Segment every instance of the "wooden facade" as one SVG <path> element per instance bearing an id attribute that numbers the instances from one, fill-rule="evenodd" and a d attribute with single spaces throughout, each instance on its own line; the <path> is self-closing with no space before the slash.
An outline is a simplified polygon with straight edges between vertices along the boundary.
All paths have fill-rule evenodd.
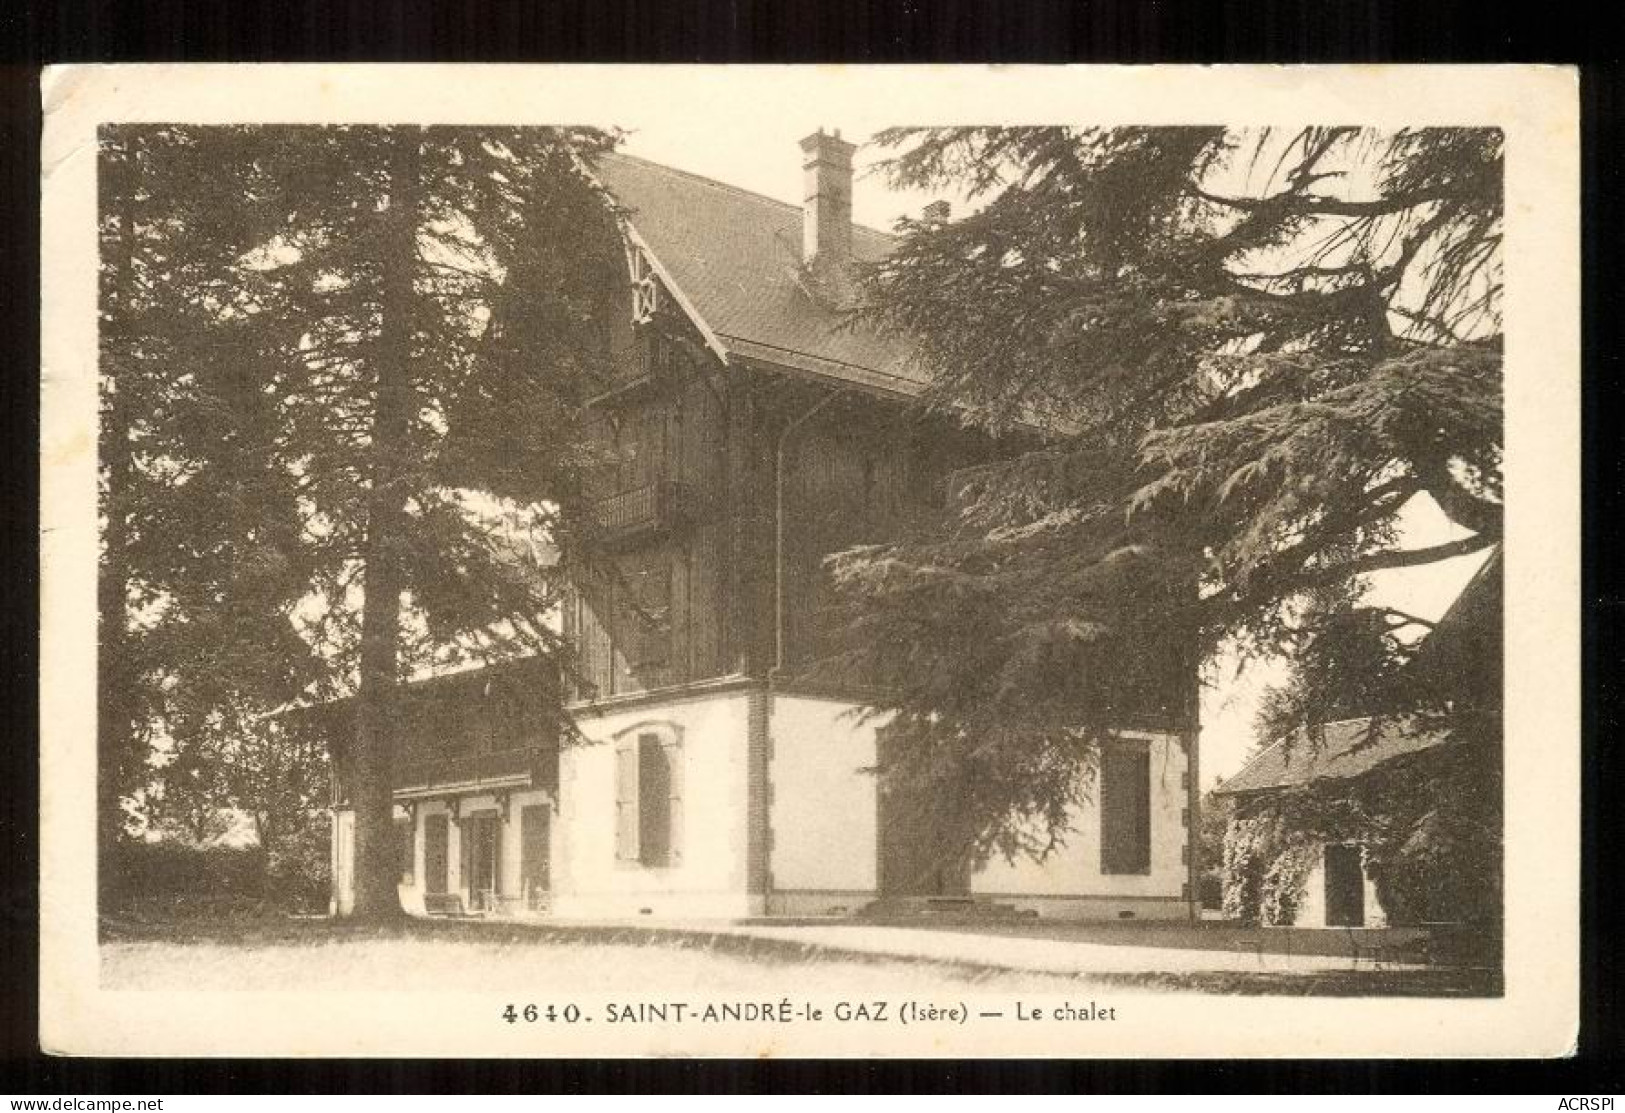
<path id="1" fill-rule="evenodd" d="M 939 419 L 924 417 L 906 401 L 752 362 L 723 365 L 690 333 L 666 334 L 668 323 L 640 325 L 643 374 L 629 377 L 636 387 L 606 396 L 597 404 L 596 447 L 606 460 L 593 492 L 603 535 L 594 573 L 580 577 L 564 621 L 579 651 L 576 700 L 594 701 L 736 675 L 764 678 L 782 663 L 784 679 L 803 674 L 838 649 L 833 587 L 823 561 L 832 552 L 896 539 L 919 519 L 939 513 L 952 498 L 956 473 L 1013 450 Z M 1114 708 L 1128 727 L 1184 727 L 1196 665 L 1189 639 L 1170 629 L 1161 643 L 1124 647 L 1142 657 L 1145 666 L 1094 695 L 1096 703 Z M 1102 684 L 1101 678 L 1078 676 L 1079 684 Z M 783 621 L 783 662 L 777 642 Z"/>
<path id="2" fill-rule="evenodd" d="M 395 734 L 397 745 L 393 767 L 393 785 L 397 799 L 430 794 L 445 786 L 493 786 L 551 788 L 557 785 L 560 744 L 565 732 L 557 717 L 556 674 L 533 660 L 522 660 L 418 682 L 402 689 Z M 308 725 L 323 732 L 334 758 L 334 804 L 349 801 L 348 753 L 354 732 L 352 700 L 311 707 L 295 714 Z"/>
<path id="3" fill-rule="evenodd" d="M 732 671 L 726 614 L 728 556 L 733 546 L 728 512 L 733 466 L 726 378 L 693 345 L 677 343 L 652 329 L 644 329 L 637 357 L 651 371 L 632 389 L 600 398 L 592 431 L 594 449 L 605 460 L 590 491 L 600 534 L 586 572 L 578 577 L 564 616 L 566 632 L 577 642 L 579 657 L 577 695 L 598 698 L 671 686 Z"/>
<path id="4" fill-rule="evenodd" d="M 910 519 L 942 506 L 948 473 L 987 457 L 985 442 L 939 422 L 928 429 L 901 401 L 756 366 L 726 366 L 677 324 L 640 325 L 639 372 L 595 401 L 594 447 L 604 460 L 592 492 L 600 535 L 590 572 L 579 576 L 564 616 L 566 632 L 578 647 L 577 699 L 598 700 L 733 675 L 765 676 L 777 662 L 781 555 L 786 669 L 804 668 L 831 650 L 830 587 L 822 559 L 841 548 L 893 539 Z"/>

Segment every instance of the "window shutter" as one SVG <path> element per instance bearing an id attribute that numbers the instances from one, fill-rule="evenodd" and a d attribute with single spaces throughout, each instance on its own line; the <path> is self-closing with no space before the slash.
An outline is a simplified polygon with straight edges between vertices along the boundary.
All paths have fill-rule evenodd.
<path id="1" fill-rule="evenodd" d="M 615 843 L 617 860 L 624 861 L 640 860 L 638 775 L 639 771 L 638 750 L 635 739 L 622 739 L 616 742 L 615 756 L 616 826 Z"/>
<path id="2" fill-rule="evenodd" d="M 1135 754 L 1136 766 L 1134 773 L 1134 785 L 1136 804 L 1134 835 L 1135 858 L 1133 867 L 1139 872 L 1150 873 L 1151 863 L 1150 823 L 1151 819 L 1150 792 L 1151 782 L 1150 755 L 1148 749 L 1142 749 Z"/>
<path id="3" fill-rule="evenodd" d="M 476 898 L 476 893 L 474 889 L 473 870 L 474 824 L 465 816 L 457 825 L 459 852 L 459 890 L 467 892 L 471 904 Z"/>
<path id="4" fill-rule="evenodd" d="M 1142 874 L 1150 871 L 1150 754 L 1145 746 L 1116 744 L 1107 746 L 1101 753 L 1100 799 L 1101 837 L 1101 872 L 1107 874 Z"/>
<path id="5" fill-rule="evenodd" d="M 669 741 L 663 747 L 667 768 L 669 805 L 668 814 L 668 857 L 670 864 L 675 865 L 682 861 L 684 826 L 684 816 L 682 799 L 684 788 L 684 756 L 681 742 Z"/>
<path id="6" fill-rule="evenodd" d="M 639 770 L 639 826 L 641 859 L 647 866 L 668 866 L 670 857 L 669 768 L 661 737 L 655 734 L 640 734 L 638 738 Z"/>
<path id="7" fill-rule="evenodd" d="M 449 890 L 449 829 L 447 816 L 441 812 L 425 816 L 425 890 L 432 894 L 444 894 Z"/>

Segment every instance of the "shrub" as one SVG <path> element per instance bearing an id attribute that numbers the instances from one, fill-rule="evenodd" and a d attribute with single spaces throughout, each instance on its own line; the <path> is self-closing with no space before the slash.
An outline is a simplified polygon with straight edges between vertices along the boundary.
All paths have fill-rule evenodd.
<path id="1" fill-rule="evenodd" d="M 208 894 L 218 896 L 261 896 L 263 889 L 263 860 L 258 847 L 197 846 L 178 841 L 164 840 L 155 842 L 133 841 L 122 844 L 112 856 L 110 886 L 112 893 L 126 898 Z"/>
<path id="2" fill-rule="evenodd" d="M 175 840 L 129 841 L 117 847 L 106 866 L 104 914 L 125 915 L 140 910 L 146 915 L 208 916 L 234 914 L 270 914 L 288 911 L 320 911 L 327 907 L 329 881 L 327 824 L 314 821 L 283 841 L 269 862 L 260 847 L 199 846 Z"/>
<path id="3" fill-rule="evenodd" d="M 293 910 L 304 912 L 324 911 L 328 904 L 330 889 L 330 827 L 323 816 L 290 834 L 281 841 L 269 864 L 270 889 Z"/>

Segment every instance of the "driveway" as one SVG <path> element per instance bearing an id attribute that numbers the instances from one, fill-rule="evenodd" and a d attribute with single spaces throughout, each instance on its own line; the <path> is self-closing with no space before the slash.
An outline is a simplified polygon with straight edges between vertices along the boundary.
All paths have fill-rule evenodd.
<path id="1" fill-rule="evenodd" d="M 977 922 L 946 924 L 884 924 L 844 920 L 826 922 L 773 922 L 672 924 L 667 928 L 811 945 L 827 949 L 898 958 L 968 964 L 1031 972 L 1063 975 L 1171 973 L 1238 973 L 1311 974 L 1372 968 L 1374 952 L 1387 959 L 1393 948 L 1417 939 L 1422 933 L 1408 929 L 1372 930 L 1245 929 L 1229 925 L 1180 923 L 1098 924 Z M 1383 961 L 1382 967 L 1397 970 L 1426 968 L 1420 964 Z M 1361 951 L 1356 963 L 1355 943 Z"/>

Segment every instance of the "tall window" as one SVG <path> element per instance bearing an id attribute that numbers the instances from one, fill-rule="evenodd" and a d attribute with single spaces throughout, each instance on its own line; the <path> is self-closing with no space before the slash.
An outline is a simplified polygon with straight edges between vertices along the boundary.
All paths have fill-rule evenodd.
<path id="1" fill-rule="evenodd" d="M 1106 874 L 1144 874 L 1150 872 L 1151 860 L 1150 815 L 1150 754 L 1146 744 L 1118 742 L 1103 748 L 1100 761 L 1101 871 Z"/>
<path id="2" fill-rule="evenodd" d="M 628 491 L 656 482 L 662 477 L 665 446 L 665 413 L 660 407 L 648 407 L 632 412 L 611 428 L 617 460 L 615 479 L 615 492 Z"/>
<path id="3" fill-rule="evenodd" d="M 414 883 L 415 865 L 415 846 L 413 822 L 410 818 L 397 818 L 394 822 L 397 841 L 401 883 L 409 886 Z"/>
<path id="4" fill-rule="evenodd" d="M 681 742 L 665 732 L 642 732 L 617 740 L 615 753 L 616 805 L 616 859 L 625 862 L 636 862 L 649 866 L 672 866 L 680 862 L 683 837 L 683 756 Z"/>
<path id="5" fill-rule="evenodd" d="M 622 561 L 623 582 L 616 585 L 620 613 L 615 634 L 628 676 L 620 690 L 652 689 L 671 683 L 671 556 L 663 546 L 628 555 Z"/>

